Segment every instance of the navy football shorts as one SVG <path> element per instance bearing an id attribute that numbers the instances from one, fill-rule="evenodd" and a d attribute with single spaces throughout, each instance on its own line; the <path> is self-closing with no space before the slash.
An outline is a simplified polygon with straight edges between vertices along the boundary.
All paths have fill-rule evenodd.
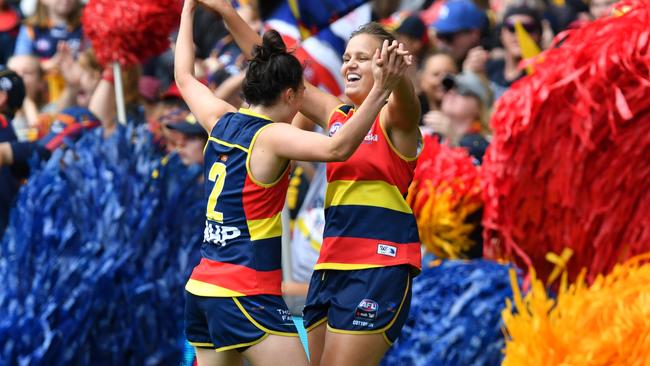
<path id="1" fill-rule="evenodd" d="M 410 267 L 404 265 L 357 270 L 318 270 L 313 273 L 309 288 L 309 292 L 303 313 L 305 328 L 309 331 L 326 321 L 328 330 L 335 333 L 358 334 L 372 334 L 379 333 L 383 334 L 386 341 L 391 344 L 397 339 L 408 316 L 410 306 L 412 277 Z"/>
<path id="2" fill-rule="evenodd" d="M 297 330 L 293 322 L 292 315 L 282 297 L 275 295 L 261 295 L 237 297 L 204 297 L 194 295 L 186 291 L 185 320 L 185 334 L 190 344 L 196 347 L 213 348 L 218 352 L 234 349 L 241 351 L 264 340 L 269 334 L 298 337 Z"/>

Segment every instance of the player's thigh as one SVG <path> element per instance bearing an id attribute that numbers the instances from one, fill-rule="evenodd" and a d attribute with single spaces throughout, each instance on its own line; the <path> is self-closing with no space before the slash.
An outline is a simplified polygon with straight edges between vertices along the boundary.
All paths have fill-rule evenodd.
<path id="1" fill-rule="evenodd" d="M 299 337 L 282 336 L 270 334 L 261 342 L 250 347 L 243 352 L 243 356 L 254 366 L 272 365 L 303 366 L 307 366 L 308 362 L 307 357 Z"/>
<path id="2" fill-rule="evenodd" d="M 327 322 L 323 322 L 311 329 L 308 333 L 308 345 L 309 351 L 310 365 L 314 366 L 318 366 L 320 362 L 323 352 L 327 327 Z"/>
<path id="3" fill-rule="evenodd" d="M 344 334 L 327 331 L 325 337 L 325 344 L 320 362 L 320 366 L 373 366 L 378 365 L 386 352 L 390 346 L 383 335 L 379 333 L 371 334 Z"/>
<path id="4" fill-rule="evenodd" d="M 216 352 L 215 349 L 207 348 L 195 347 L 197 363 L 197 366 L 238 366 L 243 365 L 243 359 L 240 354 L 240 353 L 235 350 L 232 350 L 220 352 Z"/>

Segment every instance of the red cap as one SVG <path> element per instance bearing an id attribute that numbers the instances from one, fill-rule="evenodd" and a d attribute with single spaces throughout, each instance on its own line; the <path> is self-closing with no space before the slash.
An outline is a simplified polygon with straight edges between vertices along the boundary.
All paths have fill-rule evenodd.
<path id="1" fill-rule="evenodd" d="M 172 82 L 170 86 L 168 88 L 161 96 L 162 99 L 172 99 L 170 98 L 182 99 L 182 97 L 180 91 L 177 86 L 175 82 Z"/>
<path id="2" fill-rule="evenodd" d="M 175 82 L 172 82 L 171 84 L 165 92 L 161 95 L 161 99 L 175 98 L 179 99 L 183 99 L 179 89 L 178 88 Z M 208 79 L 206 78 L 202 78 L 198 81 L 207 86 L 208 84 Z"/>
<path id="3" fill-rule="evenodd" d="M 20 25 L 20 18 L 19 14 L 15 11 L 10 8 L 3 11 L 0 10 L 0 32 L 7 32 L 12 30 L 16 28 Z"/>

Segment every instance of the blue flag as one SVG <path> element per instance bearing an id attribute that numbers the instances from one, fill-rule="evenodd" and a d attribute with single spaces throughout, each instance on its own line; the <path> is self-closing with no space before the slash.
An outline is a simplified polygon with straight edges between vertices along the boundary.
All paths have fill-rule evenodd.
<path id="1" fill-rule="evenodd" d="M 337 20 L 354 10 L 361 5 L 367 2 L 367 0 L 322 0 L 318 1 L 308 0 L 287 0 L 293 14 L 299 25 L 302 38 L 305 39 L 320 32 L 322 30 L 327 28 Z"/>

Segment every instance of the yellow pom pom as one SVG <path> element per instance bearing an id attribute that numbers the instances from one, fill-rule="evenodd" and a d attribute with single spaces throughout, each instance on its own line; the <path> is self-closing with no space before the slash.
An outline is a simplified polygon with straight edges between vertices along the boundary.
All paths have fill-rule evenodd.
<path id="1" fill-rule="evenodd" d="M 561 286 L 556 300 L 549 297 L 541 281 L 532 273 L 532 289 L 525 297 L 521 296 L 515 277 L 511 276 L 513 288 L 513 302 L 507 301 L 506 308 L 502 313 L 505 326 L 506 344 L 503 366 L 556 365 L 604 366 L 609 365 L 650 365 L 650 262 L 650 252 L 616 267 L 606 276 L 599 276 L 590 287 L 584 283 L 584 271 L 572 286 Z"/>
<path id="2" fill-rule="evenodd" d="M 425 187 L 414 195 L 425 194 L 427 198 L 416 218 L 418 225 L 420 238 L 426 249 L 440 258 L 451 259 L 458 259 L 464 257 L 463 253 L 471 249 L 475 242 L 470 239 L 470 235 L 476 228 L 476 223 L 468 223 L 468 217 L 482 207 L 479 197 L 480 191 L 478 187 L 472 194 L 460 197 L 457 196 L 452 188 L 443 184 L 434 188 L 430 181 L 424 183 Z"/>

